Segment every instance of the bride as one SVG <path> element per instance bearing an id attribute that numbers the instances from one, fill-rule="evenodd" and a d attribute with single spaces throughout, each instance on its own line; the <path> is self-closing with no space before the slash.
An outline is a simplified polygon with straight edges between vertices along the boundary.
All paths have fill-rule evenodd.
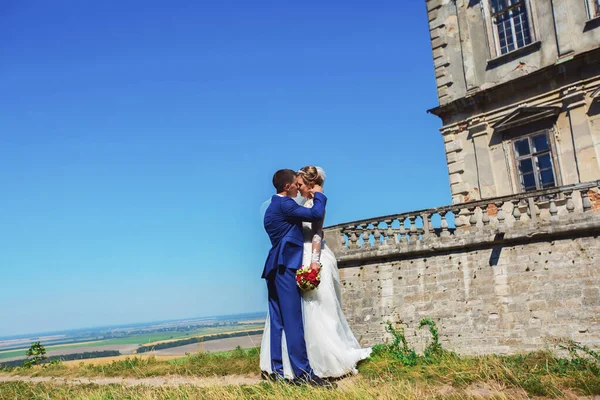
<path id="1" fill-rule="evenodd" d="M 356 364 L 371 355 L 371 349 L 361 347 L 350 329 L 342 310 L 340 277 L 335 256 L 322 238 L 323 221 L 312 226 L 308 223 L 303 223 L 304 242 L 303 265 L 322 266 L 320 270 L 321 282 L 317 289 L 303 293 L 302 302 L 305 339 L 308 358 L 314 373 L 321 378 L 334 378 L 357 372 Z M 325 173 L 320 167 L 306 166 L 298 172 L 296 183 L 303 198 L 307 198 L 304 207 L 312 207 L 313 202 L 310 190 L 315 184 L 323 186 L 325 179 Z M 260 369 L 271 375 L 270 338 L 270 322 L 268 314 L 260 350 Z M 294 378 L 285 341 L 285 333 L 282 340 L 284 375 L 288 380 Z"/>

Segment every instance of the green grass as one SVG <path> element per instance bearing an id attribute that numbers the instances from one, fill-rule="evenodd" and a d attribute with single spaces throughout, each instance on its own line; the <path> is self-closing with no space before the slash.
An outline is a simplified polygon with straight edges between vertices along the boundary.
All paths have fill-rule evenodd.
<path id="1" fill-rule="evenodd" d="M 420 357 L 413 366 L 405 366 L 394 355 L 383 354 L 362 365 L 360 370 L 364 377 L 374 380 L 401 381 L 415 382 L 422 385 L 449 386 L 460 389 L 478 383 L 493 382 L 500 386 L 523 390 L 530 396 L 560 397 L 569 392 L 575 392 L 581 395 L 591 395 L 600 394 L 600 371 L 598 365 L 592 360 L 580 358 L 574 359 L 558 358 L 550 352 L 539 352 L 509 356 L 460 357 L 450 352 L 444 352 L 436 358 L 428 359 Z"/>

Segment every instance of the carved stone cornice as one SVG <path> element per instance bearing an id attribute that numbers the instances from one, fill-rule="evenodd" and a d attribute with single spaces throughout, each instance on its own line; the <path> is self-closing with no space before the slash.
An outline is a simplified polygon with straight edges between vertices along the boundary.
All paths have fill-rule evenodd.
<path id="1" fill-rule="evenodd" d="M 591 97 L 593 101 L 598 102 L 600 102 L 600 87 L 597 88 L 591 93 Z"/>
<path id="2" fill-rule="evenodd" d="M 479 116 L 468 120 L 468 128 L 470 136 L 474 138 L 487 135 L 489 126 L 489 124 L 486 120 L 485 116 Z"/>
<path id="3" fill-rule="evenodd" d="M 461 126 L 457 124 L 456 125 L 452 125 L 445 127 L 441 128 L 440 131 L 442 135 L 442 136 L 446 136 L 455 134 L 460 132 L 463 130 L 459 127 Z"/>
<path id="4" fill-rule="evenodd" d="M 585 92 L 583 86 L 578 85 L 576 86 L 572 86 L 565 89 L 561 92 L 561 99 L 563 103 L 563 107 L 567 110 L 570 110 L 576 108 L 581 107 L 586 105 L 585 96 Z"/>

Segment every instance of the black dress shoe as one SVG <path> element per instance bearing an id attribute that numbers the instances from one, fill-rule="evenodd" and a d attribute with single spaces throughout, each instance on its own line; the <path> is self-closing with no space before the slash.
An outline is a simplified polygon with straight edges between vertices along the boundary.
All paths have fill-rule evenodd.
<path id="1" fill-rule="evenodd" d="M 261 377 L 264 381 L 265 380 L 273 382 L 278 382 L 285 381 L 285 378 L 275 373 L 268 373 L 264 371 L 261 371 Z"/>
<path id="2" fill-rule="evenodd" d="M 337 385 L 325 379 L 321 378 L 317 376 L 312 376 L 310 377 L 301 377 L 294 379 L 293 383 L 296 385 L 307 385 L 315 387 L 319 387 L 329 389 L 333 389 L 337 387 Z"/>

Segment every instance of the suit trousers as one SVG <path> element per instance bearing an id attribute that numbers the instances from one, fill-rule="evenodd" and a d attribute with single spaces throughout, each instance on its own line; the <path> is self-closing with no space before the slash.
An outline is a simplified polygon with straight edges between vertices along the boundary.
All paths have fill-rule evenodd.
<path id="1" fill-rule="evenodd" d="M 296 270 L 286 268 L 280 266 L 278 270 L 273 271 L 266 279 L 267 284 L 271 335 L 270 339 L 272 371 L 283 378 L 282 337 L 284 331 L 292 369 L 296 378 L 312 378 L 314 374 L 308 360 L 304 335 L 301 294 L 296 282 Z"/>

